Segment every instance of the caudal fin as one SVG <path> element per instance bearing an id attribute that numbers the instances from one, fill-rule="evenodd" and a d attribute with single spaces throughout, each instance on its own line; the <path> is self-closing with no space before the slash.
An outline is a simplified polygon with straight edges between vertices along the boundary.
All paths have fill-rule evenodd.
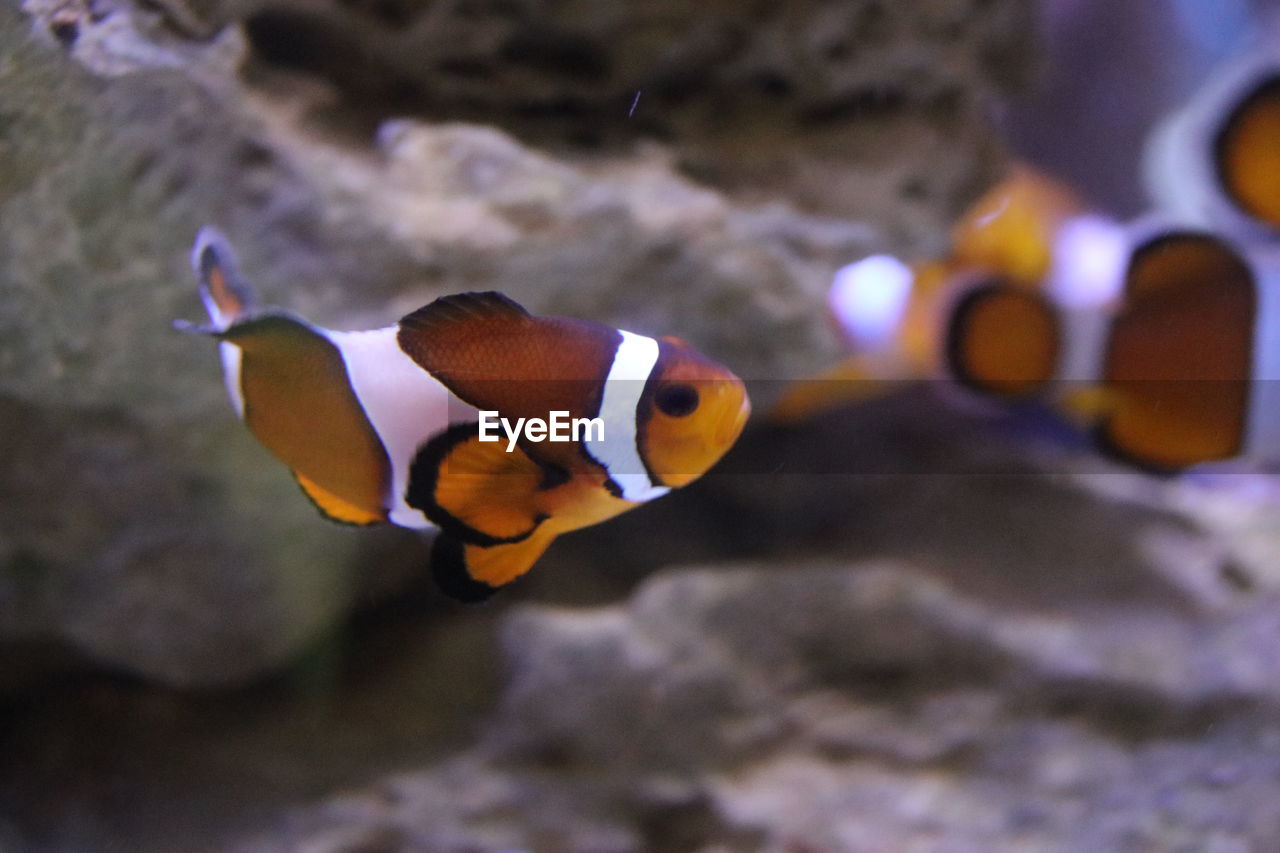
<path id="1" fill-rule="evenodd" d="M 192 267 L 198 279 L 201 298 L 208 312 L 211 322 L 210 327 L 193 330 L 219 333 L 252 312 L 256 305 L 256 299 L 252 288 L 240 273 L 234 254 L 227 240 L 215 227 L 205 226 L 198 232 L 191 256 Z M 182 323 L 181 328 L 193 328 Z"/>

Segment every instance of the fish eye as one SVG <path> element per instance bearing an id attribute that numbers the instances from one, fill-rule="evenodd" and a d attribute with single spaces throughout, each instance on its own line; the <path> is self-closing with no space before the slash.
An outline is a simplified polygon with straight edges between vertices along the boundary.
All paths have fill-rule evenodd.
<path id="1" fill-rule="evenodd" d="M 689 415 L 699 406 L 699 396 L 697 390 L 692 386 L 685 384 L 673 384 L 662 388 L 656 393 L 655 402 L 657 408 L 665 414 L 672 417 L 681 417 Z"/>

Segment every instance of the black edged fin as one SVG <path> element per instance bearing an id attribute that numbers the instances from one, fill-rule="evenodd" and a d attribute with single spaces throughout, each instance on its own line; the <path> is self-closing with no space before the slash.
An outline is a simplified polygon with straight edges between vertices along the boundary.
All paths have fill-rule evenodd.
<path id="1" fill-rule="evenodd" d="M 1156 236 L 1134 250 L 1126 276 L 1126 299 L 1123 309 L 1111 318 L 1102 367 L 1103 387 L 1112 400 L 1099 437 L 1100 446 L 1147 467 L 1175 469 L 1233 458 L 1242 452 L 1247 434 L 1258 309 L 1259 283 L 1246 258 L 1218 234 L 1198 231 L 1174 231 Z"/>
<path id="2" fill-rule="evenodd" d="M 401 330 L 410 334 L 428 334 L 437 333 L 457 323 L 470 323 L 480 321 L 523 321 L 531 316 L 527 310 L 510 298 L 496 291 L 470 292 L 443 296 L 403 317 L 399 323 Z"/>
<path id="3" fill-rule="evenodd" d="M 456 425 L 436 436 L 421 447 L 412 461 L 405 500 L 408 505 L 419 510 L 445 533 L 462 542 L 485 547 L 521 542 L 529 537 L 546 518 L 538 510 L 538 499 L 548 480 L 547 468 L 517 448 L 508 454 L 504 441 L 480 443 L 478 424 L 465 423 Z"/>
<path id="4" fill-rule="evenodd" d="M 393 468 L 385 447 L 353 389 L 341 349 L 320 330 L 283 313 L 261 313 L 237 322 L 215 335 L 217 339 L 233 344 L 240 350 L 239 390 L 243 417 L 251 432 L 275 457 L 299 475 L 300 483 L 331 517 L 358 523 L 384 520 Z"/>
<path id="5" fill-rule="evenodd" d="M 1244 281 L 1252 281 L 1253 275 L 1243 257 L 1229 242 L 1210 232 L 1194 230 L 1173 230 L 1157 234 L 1132 250 L 1125 280 L 1125 292 L 1130 301 L 1200 289 L 1212 291 Z"/>
<path id="6" fill-rule="evenodd" d="M 467 569 L 466 550 L 464 544 L 447 533 L 442 531 L 436 536 L 431 553 L 431 573 L 439 589 L 446 595 L 461 602 L 476 603 L 486 600 L 495 594 L 499 588 L 473 579 Z"/>
<path id="7" fill-rule="evenodd" d="M 512 582 L 525 574 L 541 556 L 556 537 L 555 533 L 541 527 L 532 535 L 518 542 L 484 546 L 466 543 L 443 531 L 438 535 L 433 551 L 432 573 L 441 589 L 454 598 L 466 601 L 478 601 L 488 597 L 495 590 Z"/>

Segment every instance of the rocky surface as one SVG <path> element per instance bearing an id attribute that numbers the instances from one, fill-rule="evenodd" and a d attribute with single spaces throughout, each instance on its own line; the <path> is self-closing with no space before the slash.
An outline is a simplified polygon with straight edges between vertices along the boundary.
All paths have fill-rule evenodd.
<path id="1" fill-rule="evenodd" d="M 482 745 L 427 772 L 402 775 L 303 812 L 277 838 L 244 844 L 243 850 L 338 850 L 381 845 L 396 849 L 710 850 L 1085 850 L 1264 849 L 1280 828 L 1272 805 L 1280 787 L 1271 757 L 1280 741 L 1275 719 L 1276 664 L 1241 648 L 1276 632 L 1275 599 L 1255 601 L 1230 619 L 1191 619 L 1160 609 L 1076 608 L 1076 612 L 995 605 L 904 566 L 868 564 L 854 567 L 741 568 L 669 573 L 645 585 L 627 606 L 582 612 L 532 607 L 508 618 L 504 634 L 512 681 Z"/>

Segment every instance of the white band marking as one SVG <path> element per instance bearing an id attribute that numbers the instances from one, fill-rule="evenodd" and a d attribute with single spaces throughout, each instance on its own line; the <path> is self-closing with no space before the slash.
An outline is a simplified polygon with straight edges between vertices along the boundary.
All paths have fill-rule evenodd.
<path id="1" fill-rule="evenodd" d="M 398 345 L 397 326 L 356 332 L 328 331 L 323 332 L 338 348 L 343 356 L 352 389 L 385 449 L 391 464 L 389 520 L 399 526 L 417 529 L 434 527 L 421 511 L 406 504 L 405 497 L 409 483 L 410 468 L 420 446 L 453 423 L 469 420 L 475 422 L 475 410 L 457 401 L 442 384 L 409 358 Z"/>
<path id="2" fill-rule="evenodd" d="M 640 455 L 636 425 L 637 410 L 646 382 L 658 359 L 659 344 L 651 338 L 620 330 L 622 338 L 605 381 L 599 416 L 604 422 L 603 439 L 584 442 L 588 454 L 603 466 L 622 491 L 622 497 L 627 501 L 644 502 L 665 494 L 671 489 L 652 483 Z"/>
<path id="3" fill-rule="evenodd" d="M 224 372 L 225 385 L 234 408 L 237 414 L 242 420 L 245 416 L 245 405 L 241 381 L 241 370 L 242 352 L 239 346 L 229 342 L 223 341 L 218 344 L 219 353 Z"/>

